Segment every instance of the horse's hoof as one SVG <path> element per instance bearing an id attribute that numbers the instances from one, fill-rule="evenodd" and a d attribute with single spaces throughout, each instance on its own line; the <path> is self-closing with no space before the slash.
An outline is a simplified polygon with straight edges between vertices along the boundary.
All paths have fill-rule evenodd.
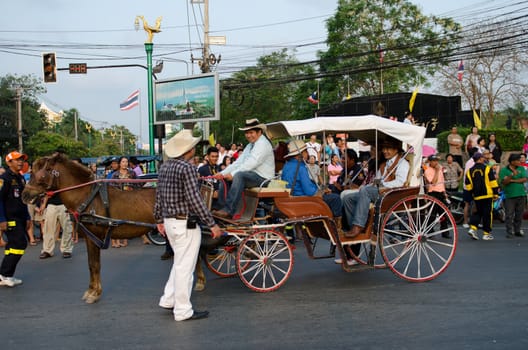
<path id="1" fill-rule="evenodd" d="M 91 297 L 86 299 L 85 298 L 85 302 L 88 304 L 92 304 L 95 303 L 100 299 L 95 297 Z"/>
<path id="2" fill-rule="evenodd" d="M 195 291 L 199 292 L 205 290 L 205 284 L 201 283 L 196 283 L 194 288 L 194 292 Z"/>
<path id="3" fill-rule="evenodd" d="M 86 303 L 91 304 L 96 303 L 100 298 L 100 293 L 99 296 L 96 292 L 90 291 L 89 290 L 85 292 L 82 298 Z"/>

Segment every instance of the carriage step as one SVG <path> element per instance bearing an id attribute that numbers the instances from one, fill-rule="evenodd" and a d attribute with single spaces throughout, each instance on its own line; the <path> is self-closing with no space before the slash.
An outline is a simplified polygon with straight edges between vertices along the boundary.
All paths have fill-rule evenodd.
<path id="1" fill-rule="evenodd" d="M 251 224 L 252 222 L 253 221 L 249 220 L 241 218 L 236 220 L 231 218 L 227 218 L 215 215 L 216 214 L 212 213 L 214 218 L 227 223 L 236 225 L 245 224 Z"/>
<path id="2" fill-rule="evenodd" d="M 374 269 L 374 266 L 366 264 L 362 264 L 350 265 L 345 264 L 343 265 L 342 266 L 344 271 L 349 272 L 357 272 L 361 271 L 370 270 Z"/>
<path id="3" fill-rule="evenodd" d="M 363 232 L 361 233 L 357 236 L 353 238 L 346 237 L 343 232 L 339 232 L 339 239 L 342 245 L 347 245 L 361 243 L 365 242 L 370 240 L 371 236 L 369 232 Z"/>

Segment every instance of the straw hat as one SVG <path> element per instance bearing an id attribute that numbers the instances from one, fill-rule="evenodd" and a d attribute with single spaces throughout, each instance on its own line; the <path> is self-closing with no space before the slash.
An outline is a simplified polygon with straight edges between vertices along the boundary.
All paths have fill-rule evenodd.
<path id="1" fill-rule="evenodd" d="M 245 131 L 253 129 L 261 129 L 263 133 L 266 133 L 267 129 L 266 125 L 259 122 L 259 120 L 255 118 L 251 119 L 246 120 L 245 125 L 243 128 L 239 128 L 239 130 L 244 131 Z"/>
<path id="2" fill-rule="evenodd" d="M 288 145 L 288 149 L 289 153 L 284 157 L 289 157 L 297 155 L 307 148 L 307 146 L 304 141 L 300 140 L 293 140 L 295 141 L 291 141 Z"/>
<path id="3" fill-rule="evenodd" d="M 165 145 L 165 154 L 170 158 L 176 158 L 181 156 L 187 152 L 192 149 L 199 143 L 200 139 L 199 137 L 192 137 L 192 131 L 188 129 L 183 129 L 169 140 Z"/>

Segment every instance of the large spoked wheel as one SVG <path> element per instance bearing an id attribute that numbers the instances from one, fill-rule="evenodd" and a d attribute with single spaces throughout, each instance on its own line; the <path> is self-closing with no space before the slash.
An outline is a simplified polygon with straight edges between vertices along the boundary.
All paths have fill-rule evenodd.
<path id="1" fill-rule="evenodd" d="M 373 245 L 369 242 L 364 242 L 350 247 L 353 258 L 361 264 L 367 265 L 369 260 L 369 256 L 371 249 L 375 249 L 374 256 L 374 268 L 386 268 L 387 266 L 379 249 L 377 245 Z"/>
<path id="2" fill-rule="evenodd" d="M 212 272 L 221 277 L 229 277 L 233 276 L 237 274 L 236 259 L 238 246 L 240 241 L 235 237 L 231 237 L 225 244 L 221 245 L 205 254 L 205 264 Z"/>
<path id="3" fill-rule="evenodd" d="M 253 233 L 245 238 L 240 244 L 237 255 L 237 269 L 239 276 L 244 284 L 253 291 L 262 292 L 270 292 L 275 290 L 284 284 L 289 277 L 293 268 L 294 257 L 292 248 L 285 237 L 281 233 L 271 230 L 262 230 Z"/>
<path id="4" fill-rule="evenodd" d="M 398 200 L 385 214 L 379 234 L 379 245 L 386 264 L 396 275 L 406 280 L 414 282 L 421 282 L 434 279 L 444 271 L 453 259 L 456 249 L 458 233 L 455 221 L 448 209 L 442 202 L 435 198 L 427 195 L 414 195 Z"/>

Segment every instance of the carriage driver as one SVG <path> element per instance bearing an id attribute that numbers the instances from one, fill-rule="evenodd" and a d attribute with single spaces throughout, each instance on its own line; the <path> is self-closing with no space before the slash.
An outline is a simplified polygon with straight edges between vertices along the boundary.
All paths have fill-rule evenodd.
<path id="1" fill-rule="evenodd" d="M 241 199 L 244 188 L 260 186 L 265 181 L 273 178 L 275 174 L 275 163 L 273 149 L 272 145 L 266 135 L 266 125 L 259 122 L 257 118 L 246 120 L 245 127 L 238 129 L 245 132 L 245 136 L 249 143 L 237 160 L 224 169 L 221 173 L 213 176 L 218 179 L 224 179 L 232 182 L 231 187 L 228 192 L 224 203 L 225 183 L 220 181 L 218 204 L 224 206 L 221 209 L 213 212 L 214 215 L 225 218 L 233 218 L 237 209 L 237 206 Z"/>
<path id="2" fill-rule="evenodd" d="M 404 186 L 407 179 L 409 168 L 409 163 L 402 157 L 401 142 L 392 138 L 388 138 L 381 144 L 381 151 L 385 160 L 377 171 L 376 175 L 376 179 L 381 179 L 379 186 L 373 184 L 364 186 L 357 192 L 345 195 L 343 199 L 343 205 L 345 214 L 348 222 L 351 226 L 351 230 L 345 233 L 345 237 L 353 238 L 362 233 L 368 219 L 370 203 L 375 203 L 381 194 L 391 189 Z"/>
<path id="3" fill-rule="evenodd" d="M 0 176 L 0 235 L 5 232 L 8 240 L 5 250 L 5 254 L 0 267 L 0 286 L 4 286 L 13 287 L 22 283 L 21 280 L 13 277 L 17 265 L 25 251 L 27 244 L 26 234 L 30 224 L 30 217 L 27 206 L 22 201 L 22 193 L 25 183 L 24 179 L 20 173 L 27 156 L 16 151 L 12 151 L 5 157 L 8 167 L 7 171 Z"/>
<path id="4" fill-rule="evenodd" d="M 167 237 L 174 251 L 174 259 L 172 268 L 162 296 L 158 304 L 163 308 L 173 309 L 174 319 L 178 321 L 200 319 L 208 316 L 208 311 L 201 311 L 193 310 L 190 299 L 193 285 L 193 272 L 198 256 L 201 240 L 201 229 L 197 223 L 198 219 L 205 225 L 210 226 L 213 239 L 221 236 L 221 230 L 206 207 L 198 189 L 198 180 L 194 166 L 189 161 L 194 157 L 195 151 L 194 147 L 201 140 L 192 136 L 191 130 L 184 129 L 169 140 L 165 146 L 165 154 L 170 158 L 160 167 L 154 209 L 154 214 L 158 231 Z"/>

